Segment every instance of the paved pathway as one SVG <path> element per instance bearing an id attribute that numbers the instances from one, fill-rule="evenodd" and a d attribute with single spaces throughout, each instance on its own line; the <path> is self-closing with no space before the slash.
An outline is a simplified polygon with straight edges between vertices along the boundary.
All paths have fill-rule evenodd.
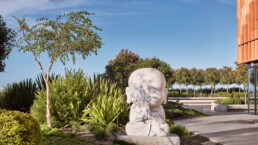
<path id="1" fill-rule="evenodd" d="M 174 122 L 181 124 L 185 126 L 192 132 L 195 134 L 198 134 L 206 137 L 215 142 L 221 143 L 227 145 L 258 145 L 258 115 L 252 115 L 244 113 L 228 112 L 230 113 L 222 112 L 213 112 L 207 109 L 204 109 L 207 107 L 195 106 L 195 110 L 196 109 L 205 113 L 209 114 L 213 115 L 212 116 L 193 119 L 179 120 Z M 188 108 L 192 108 L 189 105 Z"/>

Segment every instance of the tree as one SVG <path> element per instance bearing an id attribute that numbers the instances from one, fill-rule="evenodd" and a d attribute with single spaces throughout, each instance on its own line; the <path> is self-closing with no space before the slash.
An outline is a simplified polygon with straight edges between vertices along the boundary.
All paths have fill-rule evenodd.
<path id="1" fill-rule="evenodd" d="M 225 66 L 221 69 L 220 70 L 220 82 L 221 84 L 225 84 L 227 87 L 227 93 L 228 91 L 228 86 L 234 82 L 235 74 L 232 68 L 230 67 Z"/>
<path id="2" fill-rule="evenodd" d="M 236 65 L 236 72 L 235 70 L 236 76 L 235 74 L 236 78 L 235 81 L 236 81 L 235 83 L 239 85 L 239 93 L 240 91 L 240 85 L 243 84 L 246 89 L 247 83 L 247 68 L 245 64 L 237 64 L 236 62 L 237 67 Z"/>
<path id="3" fill-rule="evenodd" d="M 238 83 L 239 87 L 239 93 L 240 91 L 240 85 L 243 84 L 245 89 L 244 88 L 245 92 L 245 105 L 247 101 L 246 102 L 247 98 L 247 81 L 248 83 L 247 79 L 248 75 L 247 74 L 247 68 L 245 64 L 240 64 L 234 63 L 237 65 L 235 73 L 236 78 L 235 79 L 237 85 Z"/>
<path id="4" fill-rule="evenodd" d="M 122 49 L 115 59 L 109 61 L 105 68 L 106 68 L 104 75 L 107 78 L 117 83 L 118 87 L 122 88 L 124 90 L 127 85 L 128 87 L 128 79 L 130 75 L 136 68 L 136 66 L 140 59 L 140 57 L 136 54 L 126 49 Z"/>
<path id="5" fill-rule="evenodd" d="M 183 67 L 175 71 L 175 77 L 176 81 L 180 86 L 180 94 L 182 93 L 182 89 L 181 85 L 186 85 L 186 86 L 190 84 L 190 82 L 191 78 L 189 69 Z"/>
<path id="6" fill-rule="evenodd" d="M 151 58 L 141 59 L 138 65 L 137 64 L 137 68 L 154 68 L 158 70 L 163 73 L 164 76 L 166 80 L 167 84 L 167 86 L 170 86 L 174 84 L 175 83 L 175 79 L 173 77 L 173 71 L 169 64 L 164 61 L 161 60 L 155 57 Z"/>
<path id="7" fill-rule="evenodd" d="M 220 77 L 220 73 L 218 69 L 214 68 L 207 68 L 205 71 L 205 83 L 209 85 L 211 85 L 211 98 L 213 95 L 213 90 L 214 90 L 216 85 L 219 83 Z"/>
<path id="8" fill-rule="evenodd" d="M 4 61 L 8 56 L 9 52 L 10 54 L 11 49 L 14 45 L 15 39 L 16 34 L 15 31 L 7 27 L 6 28 L 6 24 L 3 20 L 2 16 L 0 14 L 0 72 L 3 72 L 5 67 L 5 61 Z"/>
<path id="9" fill-rule="evenodd" d="M 195 90 L 196 86 L 201 86 L 204 82 L 204 71 L 201 69 L 192 68 L 190 71 L 191 80 L 190 81 L 191 83 L 194 87 L 194 97 L 196 96 L 196 92 L 195 94 L 196 88 Z"/>
<path id="10" fill-rule="evenodd" d="M 17 21 L 19 25 L 19 29 L 18 32 L 20 33 L 17 45 L 18 48 L 24 52 L 31 52 L 40 70 L 45 82 L 46 86 L 46 115 L 47 125 L 51 128 L 50 101 L 50 96 L 49 79 L 50 73 L 54 63 L 59 60 L 64 64 L 71 57 L 74 64 L 76 61 L 76 54 L 81 55 L 84 59 L 91 53 L 97 53 L 97 50 L 102 46 L 101 39 L 97 34 L 96 31 L 100 31 L 101 29 L 92 24 L 92 21 L 86 17 L 93 14 L 85 11 L 81 11 L 79 12 L 72 12 L 67 14 L 59 15 L 53 20 L 49 19 L 45 17 L 37 19 L 37 24 L 31 27 L 29 27 L 24 18 L 20 19 L 16 17 L 14 17 Z M 40 55 L 45 52 L 47 53 L 50 60 L 49 65 L 47 71 L 44 70 L 41 62 L 39 59 Z"/>

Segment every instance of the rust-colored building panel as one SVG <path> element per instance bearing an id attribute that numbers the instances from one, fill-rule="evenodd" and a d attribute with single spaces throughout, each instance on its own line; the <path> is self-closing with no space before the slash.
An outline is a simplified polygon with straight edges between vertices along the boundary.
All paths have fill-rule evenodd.
<path id="1" fill-rule="evenodd" d="M 237 50 L 238 56 L 238 63 L 246 63 L 256 61 L 258 61 L 258 0 L 237 0 L 237 20 L 238 24 L 237 33 L 237 38 L 238 52 Z"/>

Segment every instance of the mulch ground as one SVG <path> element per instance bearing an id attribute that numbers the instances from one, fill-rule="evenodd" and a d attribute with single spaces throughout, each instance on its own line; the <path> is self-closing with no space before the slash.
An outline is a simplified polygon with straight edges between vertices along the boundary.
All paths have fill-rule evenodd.
<path id="1" fill-rule="evenodd" d="M 190 137 L 186 137 L 180 138 L 180 145 L 222 145 L 218 143 L 215 143 L 209 140 L 209 139 L 199 135 L 191 135 Z"/>

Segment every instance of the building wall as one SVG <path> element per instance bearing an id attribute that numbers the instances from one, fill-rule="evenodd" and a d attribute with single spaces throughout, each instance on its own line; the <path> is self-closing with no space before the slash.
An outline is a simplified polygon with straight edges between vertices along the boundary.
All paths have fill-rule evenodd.
<path id="1" fill-rule="evenodd" d="M 246 63 L 256 61 L 258 61 L 258 0 L 237 0 L 237 16 L 238 26 L 237 31 L 238 59 L 238 63 Z"/>

